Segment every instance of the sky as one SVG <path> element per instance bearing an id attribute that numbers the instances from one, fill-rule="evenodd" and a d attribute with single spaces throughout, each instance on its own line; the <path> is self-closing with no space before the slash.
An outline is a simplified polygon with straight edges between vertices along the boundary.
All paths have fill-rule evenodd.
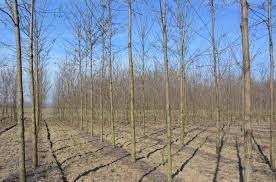
<path id="1" fill-rule="evenodd" d="M 45 36 L 51 49 L 49 55 L 49 59 L 47 62 L 48 78 L 53 87 L 58 70 L 58 65 L 66 59 L 66 50 L 70 49 L 69 44 L 75 42 L 73 30 L 68 21 L 68 14 L 73 11 L 73 4 L 80 6 L 84 6 L 84 0 L 47 0 L 45 8 L 47 12 L 43 18 L 44 25 L 47 29 Z M 186 9 L 187 17 L 187 22 L 190 26 L 186 37 L 187 49 L 187 62 L 192 61 L 195 55 L 200 53 L 204 56 L 199 56 L 193 63 L 187 66 L 187 72 L 192 72 L 199 69 L 203 72 L 210 72 L 209 68 L 204 67 L 210 65 L 210 16 L 210 10 L 207 0 L 190 0 Z M 140 53 L 140 48 L 138 32 L 139 25 L 140 20 L 147 21 L 151 26 L 149 36 L 146 43 L 146 49 L 150 49 L 147 57 L 148 61 L 147 65 L 149 70 L 153 63 L 156 59 L 162 67 L 161 34 L 159 4 L 159 0 L 134 0 L 133 7 L 133 39 L 134 59 L 138 61 Z M 230 43 L 234 45 L 233 50 L 237 55 L 239 62 L 242 57 L 241 53 L 240 10 L 240 5 L 238 0 L 215 0 L 216 13 L 215 28 L 215 34 L 219 50 L 227 47 Z M 251 9 L 249 11 L 250 43 L 252 62 L 252 76 L 259 79 L 261 75 L 261 67 L 268 71 L 269 62 L 268 55 L 268 36 L 267 29 L 264 23 L 260 23 L 262 15 L 259 13 L 267 13 L 257 8 L 263 1 L 255 0 L 248 0 Z M 113 51 L 116 56 L 116 62 L 126 69 L 128 67 L 127 44 L 127 5 L 126 0 L 112 0 L 112 13 L 114 16 L 113 22 L 117 32 L 112 39 Z M 14 63 L 14 33 L 9 18 L 5 14 L 0 12 L 0 62 Z M 175 0 L 167 0 L 169 8 L 168 13 L 168 33 L 169 47 L 176 47 L 177 41 L 177 29 L 175 21 Z M 169 52 L 170 56 L 170 66 L 177 66 L 177 57 L 175 54 L 175 48 Z M 273 29 L 274 44 L 275 46 L 276 11 L 275 2 L 273 2 Z M 99 61 L 100 51 L 100 47 L 96 45 L 95 54 L 95 62 Z M 28 39 L 22 31 L 23 44 L 28 45 Z M 222 60 L 228 60 L 229 53 L 221 55 Z M 27 88 L 28 78 L 26 71 L 24 79 L 25 84 Z M 96 7 L 95 14 L 100 15 L 100 7 Z M 24 65 L 27 69 L 28 65 L 28 61 L 25 55 Z M 5 4 L 1 0 L 0 7 L 6 10 Z M 38 7 L 42 7 L 42 4 L 37 4 Z M 40 3 L 44 1 L 36 1 Z M 99 0 L 94 0 L 93 3 Z M 228 64 L 226 62 L 221 64 Z"/>

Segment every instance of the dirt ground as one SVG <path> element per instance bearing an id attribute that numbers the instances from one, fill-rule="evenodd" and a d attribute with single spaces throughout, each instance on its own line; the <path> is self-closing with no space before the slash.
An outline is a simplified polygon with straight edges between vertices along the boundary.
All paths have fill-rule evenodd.
<path id="1" fill-rule="evenodd" d="M 39 167 L 33 171 L 31 164 L 31 150 L 32 152 L 30 120 L 26 120 L 26 159 L 27 181 L 48 181 L 52 182 L 59 181 L 123 181 L 127 182 L 134 181 L 166 181 L 166 131 L 164 123 L 153 122 L 147 123 L 146 132 L 146 137 L 142 136 L 141 126 L 137 125 L 137 162 L 132 162 L 130 155 L 130 139 L 129 124 L 116 122 L 116 146 L 114 149 L 111 143 L 111 137 L 108 124 L 104 128 L 104 137 L 105 141 L 101 142 L 99 135 L 100 127 L 95 127 L 95 135 L 93 136 L 87 131 L 80 131 L 77 126 L 72 126 L 65 121 L 64 122 L 48 119 L 41 124 L 39 132 L 39 142 L 38 146 L 39 158 Z M 234 121 L 224 125 L 222 136 L 222 146 L 218 157 L 215 152 L 215 128 L 213 124 L 200 124 L 190 123 L 187 129 L 187 135 L 183 146 L 181 143 L 180 138 L 180 125 L 175 123 L 172 130 L 173 136 L 172 144 L 173 162 L 173 181 L 201 182 L 212 181 L 243 181 L 243 139 L 242 132 L 238 123 Z M 0 181 L 18 181 L 17 166 L 17 158 L 18 142 L 16 136 L 16 126 L 11 124 L 1 125 L 0 136 Z M 253 123 L 253 180 L 262 182 L 271 181 L 271 172 L 269 160 L 269 135 L 268 124 L 257 125 Z"/>

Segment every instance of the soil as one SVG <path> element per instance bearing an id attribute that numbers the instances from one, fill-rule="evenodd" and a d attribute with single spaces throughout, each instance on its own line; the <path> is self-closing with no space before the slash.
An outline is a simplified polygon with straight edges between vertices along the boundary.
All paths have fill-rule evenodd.
<path id="1" fill-rule="evenodd" d="M 87 131 L 80 131 L 77 126 L 73 126 L 67 121 L 62 122 L 49 118 L 41 123 L 38 140 L 38 145 L 39 165 L 36 169 L 32 169 L 31 160 L 32 143 L 31 142 L 31 127 L 29 119 L 25 121 L 26 129 L 25 136 L 26 146 L 26 165 L 27 181 L 48 181 L 52 182 L 59 181 L 108 181 L 123 181 L 127 182 L 138 181 L 154 181 L 158 182 L 167 180 L 166 171 L 166 131 L 164 121 L 155 122 L 155 121 L 148 122 L 146 126 L 146 136 L 142 136 L 142 127 L 137 122 L 137 162 L 132 162 L 130 155 L 131 148 L 130 127 L 128 123 L 116 121 L 116 147 L 112 147 L 111 140 L 110 127 L 106 122 L 104 128 L 104 141 L 101 143 L 100 132 L 100 124 L 98 123 L 93 136 Z M 176 121 L 172 128 L 173 180 L 177 181 L 193 182 L 220 181 L 234 182 L 243 181 L 243 134 L 239 123 L 234 121 L 224 124 L 221 140 L 222 144 L 219 150 L 219 155 L 216 154 L 216 146 L 215 142 L 216 132 L 214 125 L 201 124 L 191 123 L 187 126 L 187 134 L 183 144 L 180 139 L 181 131 L 181 127 Z M 0 135 L 1 146 L 0 147 L 0 181 L 18 181 L 18 155 L 17 126 L 14 124 L 6 124 L 1 126 Z M 257 124 L 253 123 L 253 181 L 271 181 L 271 171 L 269 159 L 269 123 Z M 89 128 L 89 124 L 84 128 Z"/>

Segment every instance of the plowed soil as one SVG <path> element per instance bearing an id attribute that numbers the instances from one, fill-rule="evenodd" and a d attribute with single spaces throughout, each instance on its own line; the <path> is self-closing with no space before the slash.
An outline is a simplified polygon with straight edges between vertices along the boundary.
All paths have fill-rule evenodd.
<path id="1" fill-rule="evenodd" d="M 104 141 L 101 143 L 99 122 L 92 137 L 89 131 L 80 131 L 77 126 L 73 126 L 65 121 L 59 121 L 52 119 L 48 119 L 41 123 L 39 134 L 38 152 L 39 156 L 39 165 L 37 169 L 32 169 L 31 164 L 31 153 L 32 149 L 30 120 L 25 120 L 26 132 L 25 136 L 26 144 L 26 163 L 27 181 L 47 181 L 51 182 L 60 181 L 114 181 L 119 182 L 123 181 L 127 182 L 134 181 L 166 181 L 166 131 L 164 121 L 147 123 L 146 128 L 146 136 L 142 135 L 141 126 L 137 125 L 137 162 L 132 162 L 130 155 L 131 147 L 130 128 L 129 124 L 125 122 L 122 123 L 116 122 L 116 147 L 112 146 L 111 141 L 110 126 L 106 124 L 104 128 Z M 215 142 L 216 130 L 213 123 L 212 125 L 191 123 L 187 128 L 187 134 L 183 145 L 180 139 L 181 126 L 175 123 L 172 130 L 173 136 L 172 143 L 173 165 L 173 177 L 174 181 L 200 182 L 213 181 L 232 181 L 234 182 L 243 181 L 243 134 L 240 126 L 236 120 L 232 122 L 225 122 L 222 135 L 222 145 L 217 156 L 215 149 Z M 14 124 L 7 124 L 1 128 L 0 135 L 1 146 L 0 147 L 0 181 L 18 181 L 18 175 L 17 171 L 18 165 L 18 144 L 16 132 L 18 127 Z M 262 182 L 271 180 L 271 172 L 269 160 L 269 124 L 253 125 L 253 180 Z"/>

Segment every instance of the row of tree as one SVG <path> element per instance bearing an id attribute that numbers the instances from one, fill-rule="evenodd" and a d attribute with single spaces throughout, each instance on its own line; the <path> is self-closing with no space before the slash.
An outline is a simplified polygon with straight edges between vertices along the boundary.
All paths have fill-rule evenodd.
<path id="1" fill-rule="evenodd" d="M 126 42 L 128 53 L 128 68 L 123 66 L 120 57 L 115 54 L 121 50 L 116 49 L 112 40 L 123 27 L 115 23 L 114 6 L 111 0 L 90 1 L 84 0 L 83 3 L 73 3 L 69 13 L 65 15 L 73 32 L 74 38 L 68 42 L 68 55 L 64 62 L 60 64 L 60 72 L 57 78 L 53 98 L 56 113 L 61 120 L 68 118 L 76 121 L 80 120 L 79 125 L 80 131 L 88 127 L 92 135 L 94 134 L 94 125 L 99 122 L 101 130 L 101 139 L 104 140 L 104 122 L 106 116 L 112 132 L 112 143 L 115 147 L 115 120 L 119 113 L 124 113 L 131 125 L 130 129 L 131 137 L 131 156 L 134 162 L 136 158 L 136 123 L 139 116 L 144 136 L 146 132 L 147 113 L 154 113 L 155 117 L 165 118 L 167 133 L 167 167 L 168 181 L 172 181 L 171 129 L 173 121 L 178 120 L 182 127 L 181 138 L 184 143 L 187 122 L 195 119 L 210 120 L 216 122 L 216 152 L 221 146 L 221 135 L 223 123 L 233 118 L 243 121 L 245 157 L 244 172 L 244 181 L 252 181 L 252 131 L 251 124 L 254 119 L 270 119 L 270 160 L 272 171 L 276 173 L 276 124 L 274 116 L 274 71 L 272 25 L 272 0 L 267 0 L 267 16 L 264 22 L 267 27 L 269 41 L 270 79 L 252 79 L 250 64 L 251 60 L 249 42 L 248 10 L 250 6 L 246 0 L 240 0 L 241 14 L 241 35 L 243 62 L 241 67 L 237 65 L 239 61 L 235 52 L 233 43 L 229 43 L 225 48 L 221 48 L 215 35 L 215 4 L 214 0 L 209 1 L 211 25 L 210 29 L 211 65 L 202 65 L 192 69 L 194 63 L 205 51 L 188 56 L 191 28 L 187 17 L 190 2 L 178 0 L 168 5 L 166 0 L 160 0 L 158 9 L 154 9 L 161 26 L 160 37 L 154 37 L 155 43 L 149 46 L 149 35 L 152 25 L 142 18 L 137 30 L 139 37 L 139 54 L 133 56 L 133 48 L 138 47 L 133 45 L 133 14 L 140 15 L 134 10 L 132 0 L 127 0 L 127 29 L 128 41 Z M 19 173 L 20 181 L 25 181 L 24 106 L 22 52 L 22 31 L 27 34 L 29 47 L 28 52 L 31 100 L 32 110 L 32 139 L 33 149 L 32 154 L 33 168 L 37 167 L 38 161 L 37 141 L 39 125 L 41 118 L 40 109 L 47 90 L 45 75 L 46 70 L 42 63 L 47 57 L 49 50 L 45 44 L 43 37 L 42 25 L 38 23 L 38 12 L 35 0 L 24 1 L 20 7 L 17 0 L 11 1 L 5 1 L 7 9 L 0 9 L 12 21 L 16 43 L 16 87 L 11 76 L 7 76 L 6 72 L 9 68 L 2 66 L 1 74 L 3 81 L 0 85 L 2 116 L 8 115 L 8 108 L 17 108 L 9 112 L 16 116 L 20 146 L 19 155 Z M 172 14 L 170 18 L 177 23 L 173 29 L 177 29 L 173 42 L 178 44 L 171 45 L 168 36 L 168 11 Z M 150 57 L 148 53 L 151 47 L 157 47 L 162 56 Z M 211 77 L 206 76 L 201 71 L 212 71 Z M 142 5 L 152 8 L 152 4 L 146 1 Z M 242 67 L 242 80 L 237 70 Z M 80 114 L 73 118 L 73 113 L 80 110 Z M 177 60 L 176 66 L 170 64 L 173 59 Z M 222 59 L 229 64 L 222 65 Z M 154 60 L 151 67 L 149 60 Z M 98 7 L 102 7 L 100 11 L 96 11 Z M 269 89 L 265 88 L 269 81 Z M 163 57 L 163 63 L 158 62 Z M 159 117 L 164 110 L 164 115 Z M 135 70 L 139 65 L 140 69 Z M 176 11 L 171 10 L 175 7 Z"/>
<path id="2" fill-rule="evenodd" d="M 26 181 L 25 156 L 25 138 L 24 138 L 26 118 L 24 97 L 27 96 L 26 90 L 30 90 L 30 97 L 32 132 L 32 164 L 35 169 L 38 165 L 38 157 L 37 142 L 39 127 L 42 115 L 41 112 L 41 107 L 46 98 L 49 87 L 47 76 L 46 65 L 49 52 L 51 48 L 47 43 L 48 42 L 45 38 L 46 33 L 43 20 L 45 12 L 35 11 L 36 7 L 35 0 L 19 2 L 17 0 L 11 1 L 6 0 L 0 9 L 4 16 L 3 17 L 2 22 L 9 28 L 13 28 L 14 30 L 16 59 L 16 65 L 3 59 L 0 66 L 2 80 L 0 85 L 1 89 L 1 109 L 2 107 L 1 121 L 9 118 L 12 122 L 16 121 L 18 130 L 18 139 L 20 144 L 19 151 L 19 177 L 20 181 Z M 30 81 L 28 85 L 22 75 L 26 71 Z M 8 50 L 12 46 L 1 42 L 1 46 Z M 24 67 L 22 61 L 26 59 L 28 62 L 29 67 Z M 39 2 L 40 10 L 43 10 L 45 3 Z"/>
<path id="3" fill-rule="evenodd" d="M 215 121 L 217 130 L 216 143 L 217 154 L 221 145 L 221 135 L 223 123 L 234 118 L 243 122 L 245 140 L 244 144 L 245 150 L 245 163 L 244 178 L 247 182 L 252 180 L 252 134 L 251 123 L 255 120 L 259 122 L 270 120 L 271 126 L 271 162 L 273 171 L 275 167 L 275 151 L 274 146 L 275 135 L 273 113 L 273 104 L 274 100 L 273 93 L 274 72 L 271 17 L 272 1 L 267 1 L 267 18 L 265 22 L 269 33 L 270 67 L 270 80 L 265 80 L 264 70 L 260 70 L 262 79 L 251 78 L 250 60 L 255 58 L 250 58 L 249 49 L 248 4 L 246 0 L 241 0 L 241 32 L 243 63 L 240 67 L 233 43 L 229 43 L 224 49 L 220 47 L 215 35 L 215 4 L 213 0 L 209 2 L 211 23 L 210 30 L 210 42 L 212 62 L 211 67 L 211 77 L 206 78 L 200 67 L 195 71 L 190 71 L 188 67 L 194 61 L 198 55 L 186 58 L 188 46 L 187 35 L 189 26 L 184 15 L 188 3 L 179 0 L 175 2 L 176 8 L 175 14 L 177 33 L 176 40 L 177 44 L 175 53 L 178 61 L 177 66 L 169 66 L 169 60 L 171 56 L 168 49 L 174 49 L 170 44 L 168 48 L 167 27 L 167 9 L 171 10 L 172 5 L 168 8 L 165 0 L 160 0 L 159 19 L 161 23 L 162 47 L 161 51 L 165 58 L 162 67 L 158 61 L 154 61 L 153 67 L 146 61 L 153 60 L 148 55 L 147 45 L 150 28 L 150 24 L 140 21 L 138 32 L 139 37 L 138 41 L 139 47 L 137 63 L 133 62 L 132 17 L 133 9 L 131 0 L 128 0 L 128 50 L 129 68 L 122 67 L 120 57 L 115 57 L 116 48 L 112 47 L 111 38 L 119 27 L 112 28 L 113 24 L 110 11 L 111 1 L 100 1 L 101 7 L 100 15 L 91 14 L 88 20 L 80 16 L 84 12 L 91 13 L 91 9 L 97 7 L 96 2 L 90 4 L 86 2 L 87 9 L 76 5 L 76 11 L 71 13 L 75 18 L 72 25 L 79 28 L 74 28 L 77 42 L 73 47 L 75 51 L 60 65 L 60 73 L 57 79 L 55 92 L 57 113 L 62 121 L 67 118 L 81 118 L 80 126 L 82 130 L 84 121 L 91 124 L 90 131 L 93 135 L 93 125 L 96 120 L 101 126 L 101 135 L 102 141 L 104 134 L 104 124 L 107 119 L 112 132 L 113 144 L 115 146 L 114 117 L 125 111 L 126 118 L 131 124 L 132 158 L 135 162 L 136 154 L 136 128 L 135 124 L 139 119 L 144 135 L 146 130 L 145 125 L 147 113 L 153 111 L 154 115 L 163 115 L 159 118 L 166 118 L 167 134 L 168 166 L 168 181 L 172 181 L 171 174 L 172 169 L 171 158 L 171 122 L 177 120 L 182 124 L 182 141 L 184 141 L 187 121 L 199 119 Z M 93 50 L 99 50 L 101 54 L 99 64 L 95 63 L 96 58 L 92 59 Z M 67 112 L 73 110 L 77 111 L 80 107 L 82 114 L 72 117 L 74 112 Z M 92 26 L 91 22 L 95 22 L 93 25 L 95 32 L 87 31 L 87 26 Z M 220 65 L 221 59 L 226 59 L 226 65 Z M 86 42 L 90 36 L 94 36 L 94 41 Z M 90 63 L 90 72 L 86 66 L 83 70 L 83 65 Z M 139 66 L 134 72 L 134 65 Z M 154 47 L 161 43 L 156 41 Z M 237 69 L 241 69 L 242 77 Z M 165 110 L 165 115 L 160 114 Z M 270 86 L 268 90 L 267 86 L 268 82 Z M 87 109 L 91 110 L 88 115 Z M 254 102 L 250 103 L 252 98 Z M 109 68 L 107 73 L 106 68 Z"/>

